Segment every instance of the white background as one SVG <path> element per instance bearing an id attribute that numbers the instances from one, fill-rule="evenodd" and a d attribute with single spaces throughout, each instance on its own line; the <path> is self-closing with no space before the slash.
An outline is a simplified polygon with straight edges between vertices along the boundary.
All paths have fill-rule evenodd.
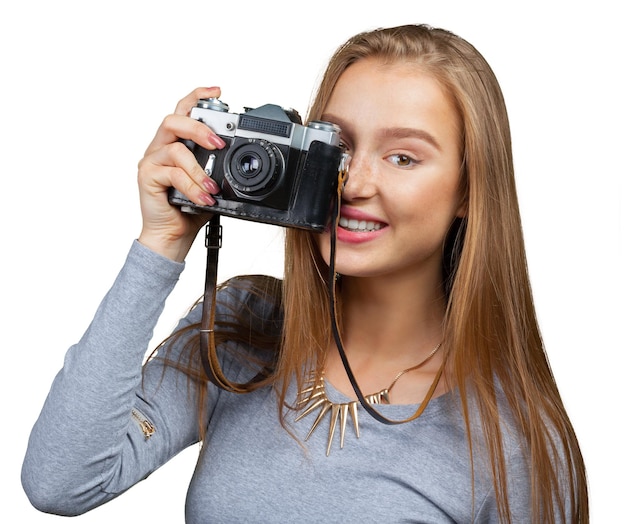
<path id="1" fill-rule="evenodd" d="M 175 2 L 115 0 L 96 3 L 65 0 L 51 1 L 4 2 L 0 8 L 0 141 L 2 180 L 2 300 L 3 378 L 0 384 L 2 500 L 0 522 L 52 523 L 61 520 L 32 510 L 20 487 L 19 472 L 29 432 L 67 348 L 79 338 L 120 267 L 140 225 L 136 186 L 136 165 L 161 120 L 182 96 L 197 86 L 221 85 L 224 99 L 236 111 L 270 102 L 293 107 L 305 115 L 312 91 L 331 52 L 351 34 L 374 27 L 419 22 L 448 28 L 472 42 L 486 57 L 499 77 L 510 111 L 519 191 L 536 306 L 553 368 L 586 457 L 589 473 L 593 523 L 615 522 L 623 517 L 624 470 L 623 389 L 625 224 L 624 39 L 615 1 L 584 2 L 408 1 L 239 1 L 214 3 L 185 0 Z M 193 447 L 117 500 L 78 519 L 80 523 L 129 522 L 135 518 L 182 523 L 184 499 L 198 449 Z M 225 236 L 220 263 L 220 278 L 247 272 L 282 274 L 282 233 L 278 228 L 224 219 Z M 187 269 L 169 302 L 154 340 L 161 340 L 203 290 L 204 248 L 199 241 L 189 256 Z"/>

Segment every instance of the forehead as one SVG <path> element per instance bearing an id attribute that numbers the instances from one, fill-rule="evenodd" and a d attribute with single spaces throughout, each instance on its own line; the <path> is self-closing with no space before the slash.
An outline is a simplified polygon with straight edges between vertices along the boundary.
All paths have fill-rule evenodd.
<path id="1" fill-rule="evenodd" d="M 379 124 L 386 120 L 389 127 L 419 127 L 427 125 L 447 134 L 460 135 L 460 117 L 452 100 L 448 93 L 434 76 L 415 63 L 405 61 L 388 63 L 372 57 L 358 61 L 348 67 L 341 75 L 333 90 L 325 111 L 345 119 L 358 120 L 359 126 Z"/>

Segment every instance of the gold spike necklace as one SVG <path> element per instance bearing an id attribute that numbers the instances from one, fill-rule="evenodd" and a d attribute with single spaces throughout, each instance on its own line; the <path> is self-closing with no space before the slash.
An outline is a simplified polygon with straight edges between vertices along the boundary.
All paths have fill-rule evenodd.
<path id="1" fill-rule="evenodd" d="M 319 426 L 326 414 L 330 413 L 330 423 L 326 453 L 329 457 L 333 440 L 338 424 L 340 436 L 340 448 L 344 447 L 345 434 L 348 418 L 351 418 L 356 437 L 360 437 L 357 409 L 359 402 L 355 400 L 344 403 L 333 403 L 327 397 L 323 373 L 316 379 L 314 372 L 306 383 L 305 387 L 298 395 L 296 408 L 303 411 L 295 418 L 296 422 L 319 409 L 317 416 L 305 438 L 305 442 Z M 390 404 L 389 393 L 401 376 L 408 372 L 418 369 L 431 359 L 443 344 L 439 343 L 429 354 L 426 358 L 416 365 L 399 372 L 388 387 L 376 393 L 365 396 L 365 400 L 370 404 Z M 441 374 L 441 368 L 434 381 L 438 382 Z M 427 395 L 423 403 L 427 403 L 431 397 Z M 435 391 L 431 386 L 430 395 Z"/>

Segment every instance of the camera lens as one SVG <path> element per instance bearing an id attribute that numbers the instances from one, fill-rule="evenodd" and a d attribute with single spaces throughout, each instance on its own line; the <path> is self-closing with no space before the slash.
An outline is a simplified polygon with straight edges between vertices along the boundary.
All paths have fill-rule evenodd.
<path id="1" fill-rule="evenodd" d="M 239 163 L 238 167 L 240 172 L 243 176 L 248 178 L 257 176 L 257 175 L 262 168 L 262 163 L 260 159 L 257 154 L 253 153 L 248 154 L 244 155 L 239 159 Z"/>
<path id="2" fill-rule="evenodd" d="M 233 147 L 229 152 L 228 157 L 225 162 L 225 176 L 233 189 L 250 196 L 259 196 L 272 190 L 283 172 L 283 158 L 281 152 L 274 144 L 262 139 L 249 139 L 238 146 Z"/>

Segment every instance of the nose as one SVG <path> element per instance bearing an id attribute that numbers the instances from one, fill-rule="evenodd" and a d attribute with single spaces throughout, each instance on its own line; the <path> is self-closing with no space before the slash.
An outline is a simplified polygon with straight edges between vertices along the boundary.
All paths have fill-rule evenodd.
<path id="1" fill-rule="evenodd" d="M 347 201 L 370 198 L 376 193 L 376 187 L 375 176 L 371 161 L 363 155 L 356 154 L 355 151 L 351 153 L 347 178 L 342 195 L 342 198 Z"/>

